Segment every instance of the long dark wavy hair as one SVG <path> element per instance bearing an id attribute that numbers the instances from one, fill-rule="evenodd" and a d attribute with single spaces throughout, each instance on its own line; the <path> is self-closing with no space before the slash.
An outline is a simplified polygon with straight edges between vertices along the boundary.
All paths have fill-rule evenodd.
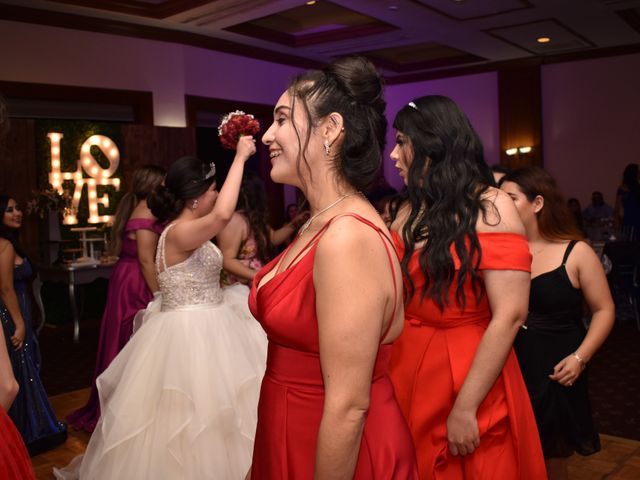
<path id="1" fill-rule="evenodd" d="M 13 199 L 15 198 L 7 195 L 0 195 L 0 215 L 2 215 L 2 218 L 0 218 L 0 238 L 4 238 L 9 241 L 12 245 L 15 251 L 20 257 L 24 258 L 26 255 L 24 251 L 20 246 L 18 240 L 18 230 L 10 228 L 4 224 L 3 218 L 8 206 L 9 200 Z"/>
<path id="2" fill-rule="evenodd" d="M 263 264 L 269 263 L 273 256 L 273 249 L 270 240 L 270 234 L 268 220 L 267 198 L 264 183 L 258 175 L 251 172 L 245 172 L 242 182 L 236 210 L 241 211 L 248 220 L 250 230 L 256 241 L 257 245 L 257 253 L 260 260 Z"/>
<path id="3" fill-rule="evenodd" d="M 408 182 L 404 197 L 412 209 L 401 233 L 406 249 L 400 264 L 406 279 L 407 302 L 415 295 L 415 287 L 410 275 L 408 265 L 418 243 L 424 242 L 424 246 L 419 247 L 419 266 L 426 280 L 419 295 L 433 299 L 442 310 L 449 302 L 448 293 L 452 283 L 456 280 L 456 301 L 463 309 L 467 305 L 463 286 L 470 277 L 475 298 L 478 303 L 484 293 L 480 279 L 479 268 L 482 253 L 476 230 L 476 223 L 480 212 L 486 219 L 486 206 L 480 198 L 494 182 L 489 168 L 484 160 L 482 143 L 462 110 L 447 96 L 423 96 L 400 109 L 394 121 L 393 127 L 407 137 L 413 150 L 413 160 L 408 171 Z M 460 268 L 457 275 L 450 249 L 452 244 L 460 261 Z"/>
<path id="4" fill-rule="evenodd" d="M 625 168 L 623 172 L 623 178 L 622 182 L 640 201 L 640 184 L 638 181 L 638 175 L 639 167 L 637 163 L 629 163 Z"/>

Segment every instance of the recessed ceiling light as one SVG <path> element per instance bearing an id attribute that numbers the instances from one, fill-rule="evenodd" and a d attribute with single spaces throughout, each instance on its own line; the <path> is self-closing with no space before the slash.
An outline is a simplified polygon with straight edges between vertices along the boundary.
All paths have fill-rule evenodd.
<path id="1" fill-rule="evenodd" d="M 306 2 L 306 5 L 310 6 L 316 4 L 316 0 L 310 0 Z"/>
<path id="2" fill-rule="evenodd" d="M 393 11 L 397 11 L 398 10 L 398 6 L 396 5 L 392 5 L 388 6 L 388 9 Z"/>
<path id="3" fill-rule="evenodd" d="M 542 44 L 551 42 L 551 38 L 547 37 L 539 37 L 538 39 L 537 37 L 537 42 Z"/>

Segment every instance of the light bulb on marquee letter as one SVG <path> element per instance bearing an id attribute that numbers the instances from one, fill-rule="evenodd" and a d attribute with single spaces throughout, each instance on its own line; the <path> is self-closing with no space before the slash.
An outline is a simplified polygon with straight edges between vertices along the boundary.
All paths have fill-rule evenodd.
<path id="1" fill-rule="evenodd" d="M 55 132 L 47 134 L 51 144 L 51 172 L 49 176 L 49 182 L 59 193 L 63 194 L 62 179 L 73 182 L 72 201 L 72 208 L 77 212 L 82 196 L 83 185 L 87 184 L 87 197 L 90 215 L 87 222 L 92 223 L 108 222 L 112 220 L 113 216 L 107 215 L 98 216 L 98 203 L 108 209 L 110 200 L 108 195 L 98 197 L 96 185 L 98 179 L 100 185 L 113 185 L 117 192 L 120 186 L 120 178 L 111 178 L 118 168 L 120 159 L 119 151 L 116 144 L 108 137 L 101 135 L 93 135 L 84 141 L 80 149 L 80 157 L 77 162 L 76 170 L 72 172 L 61 172 L 60 144 L 63 134 Z M 98 147 L 109 161 L 109 168 L 103 168 L 96 160 L 91 153 L 91 146 Z M 77 224 L 77 215 L 70 214 L 64 217 L 64 224 Z M 83 178 L 82 170 L 89 175 L 89 179 Z"/>
<path id="2" fill-rule="evenodd" d="M 51 146 L 51 172 L 49 176 L 49 182 L 59 193 L 63 193 L 59 180 L 61 172 L 60 169 L 60 142 L 63 137 L 63 135 L 59 133 L 50 133 L 47 135 L 50 140 Z"/>

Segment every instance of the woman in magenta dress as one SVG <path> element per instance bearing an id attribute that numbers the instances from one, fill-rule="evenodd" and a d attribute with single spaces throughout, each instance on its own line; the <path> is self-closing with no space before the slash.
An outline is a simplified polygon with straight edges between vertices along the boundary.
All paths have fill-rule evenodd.
<path id="1" fill-rule="evenodd" d="M 483 158 L 482 145 L 466 116 L 450 98 L 425 95 L 402 107 L 395 119 L 396 146 L 390 155 L 407 186 L 405 201 L 398 210 L 392 228 L 405 279 L 407 295 L 405 328 L 394 347 L 391 363 L 391 375 L 398 399 L 413 434 L 421 479 L 432 480 L 544 480 L 546 474 L 534 416 L 512 346 L 513 341 L 526 316 L 531 260 L 522 224 L 511 198 L 492 186 L 493 178 Z"/>
<path id="2" fill-rule="evenodd" d="M 162 229 L 147 206 L 146 196 L 164 180 L 165 171 L 159 167 L 150 165 L 141 168 L 134 173 L 132 184 L 132 191 L 124 195 L 118 206 L 112 231 L 109 249 L 110 253 L 119 257 L 110 277 L 106 306 L 102 319 L 92 388 L 87 404 L 70 414 L 67 418 L 68 423 L 77 429 L 92 432 L 100 416 L 99 398 L 95 380 L 107 367 L 128 341 L 132 333 L 134 316 L 140 310 L 144 309 L 153 297 L 153 293 L 159 290 L 154 267 L 155 252 L 159 235 Z"/>
<path id="3" fill-rule="evenodd" d="M 262 269 L 254 279 L 249 302 L 252 312 L 266 330 L 269 341 L 267 367 L 261 390 L 251 478 L 255 480 L 330 478 L 383 479 L 417 479 L 414 450 L 408 429 L 395 398 L 387 370 L 392 343 L 402 328 L 403 311 L 400 269 L 386 227 L 378 214 L 360 193 L 378 175 L 386 130 L 385 107 L 379 75 L 368 61 L 358 57 L 340 59 L 320 71 L 300 75 L 278 101 L 274 111 L 274 122 L 262 138 L 269 147 L 272 164 L 271 179 L 301 188 L 309 202 L 312 214 L 288 249 Z"/>

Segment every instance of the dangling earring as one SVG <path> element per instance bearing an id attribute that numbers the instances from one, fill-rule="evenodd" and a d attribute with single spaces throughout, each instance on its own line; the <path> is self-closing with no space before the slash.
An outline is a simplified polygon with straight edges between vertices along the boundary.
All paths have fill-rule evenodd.
<path id="1" fill-rule="evenodd" d="M 193 203 L 191 207 L 192 210 L 195 210 L 197 208 L 198 204 L 198 199 L 194 199 Z"/>
<path id="2" fill-rule="evenodd" d="M 325 140 L 323 144 L 325 153 L 327 156 L 330 155 L 330 148 L 329 141 L 327 140 Z"/>

